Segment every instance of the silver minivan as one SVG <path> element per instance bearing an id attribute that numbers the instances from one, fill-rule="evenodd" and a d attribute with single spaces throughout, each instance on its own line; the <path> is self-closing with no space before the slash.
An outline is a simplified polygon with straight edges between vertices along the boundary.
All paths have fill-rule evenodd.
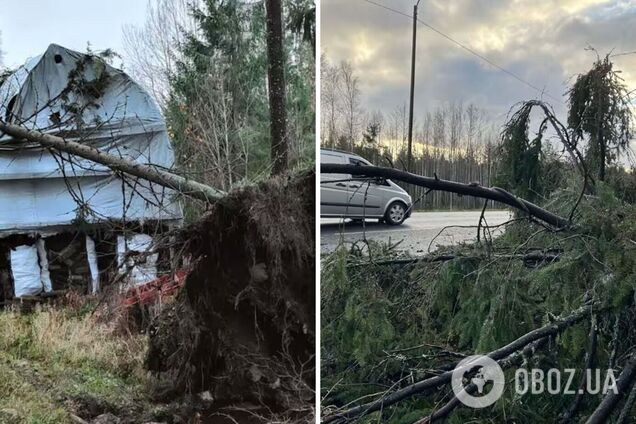
<path id="1" fill-rule="evenodd" d="M 374 218 L 391 225 L 400 225 L 410 216 L 412 205 L 411 195 L 389 179 L 366 179 L 362 177 L 353 178 L 350 174 L 321 174 L 321 217 L 342 217 L 360 220 L 367 218 Z M 321 148 L 320 163 L 364 165 L 373 165 L 361 157 L 351 153 Z"/>

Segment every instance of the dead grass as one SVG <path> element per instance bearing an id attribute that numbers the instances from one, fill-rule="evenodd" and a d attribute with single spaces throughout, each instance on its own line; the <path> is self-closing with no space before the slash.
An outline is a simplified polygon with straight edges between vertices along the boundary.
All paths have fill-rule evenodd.
<path id="1" fill-rule="evenodd" d="M 137 372 L 137 377 L 142 378 L 146 374 L 143 370 L 143 361 L 146 348 L 146 338 L 142 335 L 130 334 L 124 337 L 116 334 L 113 328 L 96 320 L 89 314 L 78 314 L 71 310 L 51 307 L 38 307 L 32 313 L 24 314 L 14 310 L 6 311 L 0 314 L 0 350 L 11 352 L 19 356 L 23 354 L 40 359 L 55 358 L 70 365 L 82 365 L 88 361 L 119 374 L 123 371 Z"/>
<path id="2" fill-rule="evenodd" d="M 116 410 L 128 407 L 131 402 L 142 403 L 146 401 L 147 374 L 143 369 L 143 360 L 146 349 L 145 337 L 141 335 L 119 335 L 107 324 L 98 322 L 90 314 L 80 313 L 76 310 L 62 307 L 39 307 L 29 313 L 21 313 L 15 310 L 0 311 L 0 422 L 42 424 L 71 422 L 69 412 L 82 414 L 87 399 L 91 402 L 96 398 L 107 408 Z"/>

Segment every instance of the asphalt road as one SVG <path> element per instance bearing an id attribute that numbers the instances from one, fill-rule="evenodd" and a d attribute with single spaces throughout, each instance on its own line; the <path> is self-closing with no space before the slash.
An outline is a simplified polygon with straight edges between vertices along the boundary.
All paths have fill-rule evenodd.
<path id="1" fill-rule="evenodd" d="M 477 225 L 481 211 L 461 211 L 459 212 L 416 212 L 400 226 L 392 226 L 381 224 L 376 220 L 367 220 L 364 225 L 360 223 L 354 223 L 349 220 L 337 219 L 321 219 L 321 252 L 326 253 L 335 249 L 338 244 L 342 242 L 349 244 L 364 239 L 395 243 L 401 241 L 398 249 L 407 250 L 414 255 L 426 254 L 429 250 L 434 250 L 438 247 L 476 239 L 476 228 L 448 228 L 437 236 L 444 227 L 451 226 L 473 226 Z M 488 225 L 496 225 L 511 219 L 511 214 L 507 211 L 487 211 L 485 215 Z"/>

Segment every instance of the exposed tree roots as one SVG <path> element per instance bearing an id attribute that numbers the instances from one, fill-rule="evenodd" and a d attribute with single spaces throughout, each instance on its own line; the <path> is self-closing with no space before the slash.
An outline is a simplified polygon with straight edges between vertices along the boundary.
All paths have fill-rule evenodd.
<path id="1" fill-rule="evenodd" d="M 313 172 L 292 179 L 282 177 L 232 193 L 218 202 L 200 222 L 185 230 L 183 234 L 193 261 L 193 269 L 175 303 L 165 308 L 150 332 L 150 345 L 147 360 L 148 368 L 163 377 L 166 396 L 176 393 L 209 391 L 217 402 L 245 401 L 257 403 L 274 412 L 284 412 L 305 419 L 313 414 L 315 369 L 314 358 L 315 341 L 314 327 L 315 311 L 314 186 L 315 176 Z"/>

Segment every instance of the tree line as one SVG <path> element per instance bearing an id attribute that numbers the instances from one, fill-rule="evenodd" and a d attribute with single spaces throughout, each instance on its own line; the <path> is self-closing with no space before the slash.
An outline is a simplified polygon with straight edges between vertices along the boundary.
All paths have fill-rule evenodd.
<path id="1" fill-rule="evenodd" d="M 314 92 L 315 6 L 313 0 L 273 0 L 254 2 L 238 0 L 160 0 L 149 3 L 146 22 L 141 26 L 124 27 L 124 42 L 127 71 L 154 95 L 164 112 L 181 172 L 198 181 L 223 190 L 244 182 L 256 180 L 290 167 L 300 166 L 313 160 L 314 126 Z"/>
<path id="2" fill-rule="evenodd" d="M 389 166 L 406 169 L 407 151 L 408 111 L 406 105 L 396 106 L 391 112 L 369 111 L 363 107 L 360 79 L 351 63 L 346 61 L 333 65 L 324 54 L 321 58 L 321 146 L 349 151 L 360 155 L 376 165 Z M 494 178 L 496 150 L 499 138 L 498 130 L 488 117 L 485 111 L 477 105 L 451 102 L 424 113 L 414 124 L 413 173 L 468 183 L 490 186 Z M 414 206 L 419 209 L 467 209 L 481 207 L 480 201 L 471 197 L 457 197 L 446 192 L 435 192 L 425 195 L 426 191 L 421 187 L 405 186 L 414 199 L 422 199 Z"/>

